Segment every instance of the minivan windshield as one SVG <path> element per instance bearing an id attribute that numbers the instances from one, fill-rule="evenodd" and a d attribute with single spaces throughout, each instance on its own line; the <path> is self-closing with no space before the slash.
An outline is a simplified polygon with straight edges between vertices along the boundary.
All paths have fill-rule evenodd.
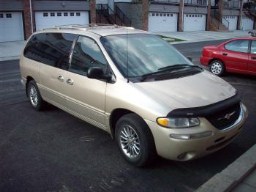
<path id="1" fill-rule="evenodd" d="M 113 35 L 101 37 L 101 41 L 103 45 L 113 61 L 124 77 L 128 78 L 139 77 L 145 77 L 149 75 L 161 74 L 168 72 L 176 73 L 177 71 L 191 69 L 189 68 L 197 67 L 192 63 L 180 53 L 171 45 L 169 43 L 157 36 L 149 34 L 127 34 L 123 35 Z"/>

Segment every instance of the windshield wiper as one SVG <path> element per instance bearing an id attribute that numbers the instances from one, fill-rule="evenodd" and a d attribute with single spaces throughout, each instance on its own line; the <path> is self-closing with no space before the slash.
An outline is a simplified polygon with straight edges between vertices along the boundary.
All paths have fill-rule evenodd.
<path id="1" fill-rule="evenodd" d="M 170 71 L 182 69 L 191 68 L 198 68 L 202 69 L 202 68 L 196 65 L 182 64 L 175 64 L 177 65 L 172 65 L 164 67 L 158 69 L 158 71 Z"/>
<path id="2" fill-rule="evenodd" d="M 143 81 L 149 78 L 149 77 L 153 77 L 157 75 L 159 75 L 167 72 L 163 71 L 157 71 L 155 72 L 154 72 L 142 75 L 141 78 L 140 82 L 141 81 Z"/>
<path id="3" fill-rule="evenodd" d="M 163 67 L 164 68 L 159 68 L 158 71 L 142 75 L 140 81 L 144 81 L 149 78 L 152 77 L 158 77 L 159 75 L 163 75 L 168 74 L 174 76 L 179 74 L 176 74 L 177 71 L 184 71 L 181 69 L 186 69 L 197 68 L 201 70 L 203 69 L 199 66 L 195 65 L 181 64 L 176 64 L 178 65 L 174 65 Z"/>

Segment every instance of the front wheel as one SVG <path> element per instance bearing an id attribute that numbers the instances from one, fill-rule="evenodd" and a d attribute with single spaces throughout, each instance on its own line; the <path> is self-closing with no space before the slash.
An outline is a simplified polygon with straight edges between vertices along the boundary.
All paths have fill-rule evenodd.
<path id="1" fill-rule="evenodd" d="M 116 141 L 122 154 L 127 161 L 132 164 L 139 167 L 144 166 L 150 163 L 155 159 L 156 155 L 154 142 L 153 137 L 147 125 L 142 118 L 135 114 L 128 114 L 126 115 L 125 115 L 119 119 L 116 125 L 115 134 Z"/>
<path id="2" fill-rule="evenodd" d="M 29 82 L 27 86 L 27 94 L 30 102 L 33 108 L 38 111 L 42 110 L 43 106 L 44 106 L 44 102 L 41 96 L 38 88 L 35 81 L 33 80 L 29 81 Z"/>
<path id="3" fill-rule="evenodd" d="M 210 64 L 209 68 L 210 72 L 211 72 L 216 75 L 218 76 L 222 76 L 224 74 L 225 70 L 224 64 L 220 61 L 218 60 L 213 60 Z"/>

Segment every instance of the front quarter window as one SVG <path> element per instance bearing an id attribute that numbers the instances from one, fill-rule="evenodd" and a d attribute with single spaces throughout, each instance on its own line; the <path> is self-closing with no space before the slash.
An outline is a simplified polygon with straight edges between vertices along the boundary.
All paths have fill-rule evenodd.
<path id="1" fill-rule="evenodd" d="M 80 36 L 77 41 L 72 54 L 72 58 L 70 70 L 73 72 L 83 75 L 86 75 L 89 68 L 92 67 L 98 67 L 103 68 L 105 71 L 107 67 L 107 62 L 97 43 L 92 39 L 87 37 L 81 36 Z"/>

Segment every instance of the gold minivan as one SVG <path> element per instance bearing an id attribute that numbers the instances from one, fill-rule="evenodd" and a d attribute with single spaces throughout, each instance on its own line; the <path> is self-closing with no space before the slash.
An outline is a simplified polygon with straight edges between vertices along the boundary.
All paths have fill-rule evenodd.
<path id="1" fill-rule="evenodd" d="M 27 95 L 33 108 L 40 111 L 46 102 L 56 106 L 69 113 L 110 133 L 117 143 L 124 158 L 130 163 L 137 166 L 143 166 L 153 161 L 157 155 L 171 160 L 184 161 L 191 160 L 219 150 L 228 144 L 239 134 L 248 114 L 246 108 L 241 101 L 236 89 L 223 80 L 200 67 L 193 64 L 171 45 L 157 36 L 144 31 L 126 27 L 110 26 L 81 27 L 77 26 L 65 26 L 45 30 L 33 34 L 28 40 L 20 59 L 21 80 L 26 89 Z"/>

